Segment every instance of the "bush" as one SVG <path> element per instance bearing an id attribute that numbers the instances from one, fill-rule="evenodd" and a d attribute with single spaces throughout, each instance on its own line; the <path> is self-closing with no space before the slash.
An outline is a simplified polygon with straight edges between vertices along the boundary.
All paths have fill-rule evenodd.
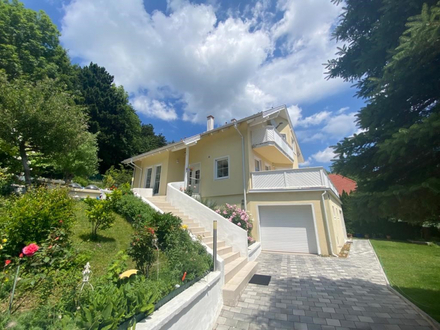
<path id="1" fill-rule="evenodd" d="M 110 200 L 105 200 L 88 198 L 83 201 L 88 205 L 88 209 L 86 210 L 86 214 L 92 226 L 91 232 L 92 236 L 96 238 L 98 234 L 98 230 L 104 230 L 110 228 L 114 223 L 116 219 L 112 211 L 111 204 Z"/>
<path id="2" fill-rule="evenodd" d="M 0 196 L 6 196 L 11 194 L 13 190 L 12 185 L 14 181 L 13 179 L 13 175 L 8 173 L 6 169 L 0 167 Z"/>
<path id="3" fill-rule="evenodd" d="M 157 213 L 149 205 L 145 204 L 142 200 L 135 196 L 131 194 L 123 194 L 119 196 L 115 195 L 114 200 L 113 206 L 115 211 L 119 214 L 125 217 L 132 222 L 139 222 L 146 223 L 151 221 L 154 213 Z M 109 198 L 112 200 L 113 196 Z"/>
<path id="4" fill-rule="evenodd" d="M 130 257 L 135 261 L 137 269 L 141 271 L 145 276 L 148 276 L 150 267 L 154 263 L 157 258 L 157 240 L 154 229 L 150 227 L 146 226 L 138 225 L 135 233 L 132 237 L 132 242 L 127 252 Z"/>
<path id="5" fill-rule="evenodd" d="M 32 189 L 20 197 L 16 197 L 10 200 L 6 209 L 0 216 L 0 225 L 5 233 L 8 240 L 7 252 L 12 255 L 18 254 L 25 245 L 32 242 L 40 244 L 46 240 L 50 233 L 57 229 L 63 230 L 65 235 L 69 235 L 72 226 L 74 221 L 74 201 L 69 197 L 67 189 L 48 189 L 41 187 L 36 189 Z"/>
<path id="6" fill-rule="evenodd" d="M 148 225 L 155 228 L 159 246 L 163 251 L 177 244 L 170 235 L 176 231 L 181 231 L 182 221 L 181 219 L 169 213 L 162 214 L 158 213 L 154 213 L 150 221 L 147 222 Z"/>
<path id="7" fill-rule="evenodd" d="M 216 210 L 216 212 L 222 216 L 243 229 L 247 231 L 248 239 L 248 243 L 250 244 L 254 242 L 251 232 L 253 227 L 253 221 L 250 216 L 246 211 L 239 208 L 235 205 L 226 204 L 225 207 Z"/>
<path id="8" fill-rule="evenodd" d="M 132 178 L 132 170 L 127 169 L 122 166 L 121 164 L 119 169 L 115 169 L 115 168 L 116 167 L 112 166 L 105 172 L 103 183 L 106 188 L 111 188 L 115 187 L 117 188 L 124 184 L 126 184 L 130 185 Z"/>
<path id="9" fill-rule="evenodd" d="M 84 187 L 87 187 L 85 186 L 89 185 L 89 180 L 85 178 L 81 177 L 77 177 L 76 175 L 72 181 L 79 184 Z"/>

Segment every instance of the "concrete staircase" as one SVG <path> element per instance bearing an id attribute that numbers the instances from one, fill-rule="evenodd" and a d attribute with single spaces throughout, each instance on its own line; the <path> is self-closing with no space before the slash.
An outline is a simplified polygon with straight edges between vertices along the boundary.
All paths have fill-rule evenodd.
<path id="1" fill-rule="evenodd" d="M 241 257 L 238 252 L 234 252 L 231 246 L 226 245 L 224 241 L 218 240 L 217 243 L 217 251 L 218 253 L 224 261 L 224 271 L 225 275 L 223 291 L 223 296 L 224 304 L 230 306 L 235 306 L 241 293 L 245 288 L 252 276 L 256 273 L 258 263 L 254 261 L 249 262 L 246 257 Z M 166 201 L 166 196 L 155 196 L 146 198 L 163 212 L 172 214 L 181 218 L 183 223 L 188 226 L 188 230 L 197 237 L 204 243 L 211 248 L 213 247 L 213 237 L 211 232 L 207 231 L 197 222 L 192 219 L 183 212 Z"/>

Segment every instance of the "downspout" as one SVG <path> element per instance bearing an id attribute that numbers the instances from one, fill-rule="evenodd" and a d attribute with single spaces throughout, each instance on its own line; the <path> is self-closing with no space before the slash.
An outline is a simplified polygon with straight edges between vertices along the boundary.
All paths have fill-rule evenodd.
<path id="1" fill-rule="evenodd" d="M 242 144 L 242 169 L 243 183 L 243 187 L 244 205 L 244 210 L 247 211 L 247 204 L 246 189 L 245 170 L 245 151 L 244 138 L 237 126 L 237 124 L 235 121 L 234 126 L 241 138 Z"/>
<path id="2" fill-rule="evenodd" d="M 138 166 L 134 163 L 133 164 L 133 160 L 131 158 L 130 160 L 130 164 L 136 168 L 138 168 L 140 171 L 139 181 L 139 185 L 138 188 L 141 188 L 142 172 L 142 168 Z"/>
<path id="3" fill-rule="evenodd" d="M 332 241 L 330 231 L 327 214 L 326 208 L 325 201 L 324 197 L 327 192 L 328 191 L 324 191 L 321 197 L 323 205 L 324 213 L 324 219 L 326 230 L 327 236 L 329 243 L 329 251 L 331 255 L 335 257 L 339 257 L 339 256 L 333 253 Z"/>
<path id="4" fill-rule="evenodd" d="M 135 171 L 135 167 L 131 165 L 133 164 L 130 163 L 125 164 L 129 166 L 133 169 L 133 173 L 131 183 L 131 188 L 133 188 L 134 183 Z"/>

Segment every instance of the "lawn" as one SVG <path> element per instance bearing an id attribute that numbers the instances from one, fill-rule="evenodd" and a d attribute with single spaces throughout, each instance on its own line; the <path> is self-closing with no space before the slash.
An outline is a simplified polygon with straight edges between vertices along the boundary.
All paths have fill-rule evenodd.
<path id="1" fill-rule="evenodd" d="M 108 266 L 114 259 L 118 251 L 127 249 L 130 243 L 133 232 L 133 227 L 128 221 L 118 214 L 115 214 L 116 220 L 114 224 L 111 228 L 98 232 L 98 237 L 95 241 L 91 237 L 91 226 L 85 213 L 87 205 L 81 201 L 76 204 L 76 223 L 72 230 L 72 239 L 74 246 L 90 255 L 90 264 L 94 276 L 104 275 Z M 134 264 L 129 258 L 129 268 L 133 268 Z"/>
<path id="2" fill-rule="evenodd" d="M 430 246 L 413 244 L 405 242 L 374 240 L 370 240 L 378 256 L 391 285 L 395 289 L 436 320 L 440 322 L 440 247 L 436 245 Z"/>

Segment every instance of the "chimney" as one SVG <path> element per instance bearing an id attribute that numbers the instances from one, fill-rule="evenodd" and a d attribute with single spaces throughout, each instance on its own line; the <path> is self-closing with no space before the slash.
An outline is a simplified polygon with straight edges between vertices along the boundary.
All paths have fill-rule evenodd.
<path id="1" fill-rule="evenodd" d="M 210 114 L 207 118 L 207 131 L 213 130 L 214 128 L 214 117 L 211 115 Z"/>

